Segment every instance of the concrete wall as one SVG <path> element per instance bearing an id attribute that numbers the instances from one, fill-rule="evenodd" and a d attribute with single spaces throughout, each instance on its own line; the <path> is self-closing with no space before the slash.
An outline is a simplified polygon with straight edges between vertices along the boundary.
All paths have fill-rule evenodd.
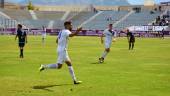
<path id="1" fill-rule="evenodd" d="M 117 6 L 93 6 L 98 10 L 118 10 L 119 7 Z"/>
<path id="2" fill-rule="evenodd" d="M 80 6 L 76 5 L 77 6 L 72 5 L 62 6 L 44 6 L 40 5 L 42 6 L 38 5 L 40 6 L 34 6 L 36 10 L 43 11 L 82 11 L 80 10 L 89 11 L 93 11 L 93 8 L 96 8 L 98 10 L 122 10 L 129 11 L 133 9 L 135 7 L 141 7 L 142 10 L 154 10 L 156 7 L 158 10 L 158 5 L 150 6 L 139 5 L 135 6 L 96 6 L 84 5 Z M 23 9 L 27 10 L 27 7 L 26 6 L 22 6 L 15 4 L 17 5 L 9 4 L 5 4 L 5 8 L 8 9 Z M 162 8 L 165 8 L 163 9 L 167 8 L 167 6 Z"/>
<path id="3" fill-rule="evenodd" d="M 73 6 L 69 5 L 71 6 L 36 6 L 37 9 L 39 9 L 39 11 L 81 11 L 83 9 L 86 11 L 91 11 L 91 9 L 92 11 L 91 6 Z M 123 10 L 130 11 L 131 10 L 135 7 L 141 7 L 142 10 L 154 10 L 154 9 L 159 7 L 157 6 L 146 6 L 141 5 L 137 6 L 94 6 L 94 8 L 96 8 L 98 10 Z M 85 8 L 87 9 L 84 9 Z"/>
<path id="4" fill-rule="evenodd" d="M 73 6 L 69 5 L 71 6 L 36 6 L 36 8 L 40 11 L 80 11 L 87 7 L 88 6 Z M 87 11 L 90 9 L 86 9 Z"/>

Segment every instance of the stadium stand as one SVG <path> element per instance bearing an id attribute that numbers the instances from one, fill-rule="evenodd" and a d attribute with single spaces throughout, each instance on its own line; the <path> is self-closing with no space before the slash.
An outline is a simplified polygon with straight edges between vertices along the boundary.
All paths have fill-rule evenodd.
<path id="1" fill-rule="evenodd" d="M 149 12 L 151 11 L 145 10 L 143 11 L 142 11 L 138 13 L 135 12 L 129 16 L 123 21 L 121 23 L 117 24 L 115 28 L 118 29 L 122 29 L 127 27 L 134 26 L 147 25 L 153 21 L 154 21 L 157 16 L 161 15 L 161 12 L 157 11 L 153 13 Z"/>
<path id="2" fill-rule="evenodd" d="M 0 9 L 0 11 L 6 14 L 7 15 L 12 19 L 17 20 L 21 20 L 30 19 L 31 21 L 32 18 L 28 10 L 18 10 L 4 9 Z"/>
<path id="3" fill-rule="evenodd" d="M 91 17 L 97 13 L 91 12 L 87 12 L 89 11 L 85 12 L 84 11 L 82 12 L 81 12 L 72 18 L 71 19 L 73 26 L 74 24 L 73 28 L 75 28 L 79 26 L 80 24 L 81 26 L 81 23 L 87 20 Z"/>
<path id="4" fill-rule="evenodd" d="M 105 29 L 108 23 L 113 23 L 120 20 L 120 19 L 128 13 L 128 11 L 104 11 L 93 20 L 85 25 L 84 28 L 87 29 L 93 30 L 96 29 L 100 30 Z"/>
<path id="5" fill-rule="evenodd" d="M 105 29 L 107 24 L 110 23 L 114 24 L 119 21 L 123 18 L 129 13 L 132 11 L 127 11 L 121 10 L 117 11 L 113 10 L 98 10 L 97 12 L 91 11 L 87 11 L 83 10 L 79 12 L 75 12 L 75 11 L 69 13 L 65 19 L 65 20 L 61 20 L 61 19 L 64 15 L 67 12 L 61 11 L 34 11 L 36 16 L 37 16 L 37 20 L 33 20 L 33 19 L 29 11 L 27 10 L 14 10 L 16 11 L 9 9 L 0 9 L 0 11 L 10 17 L 12 19 L 7 20 L 7 22 L 4 23 L 8 23 L 8 21 L 12 22 L 14 21 L 13 26 L 16 26 L 17 22 L 22 24 L 29 28 L 42 28 L 42 26 L 48 26 L 51 20 L 52 21 L 54 22 L 52 26 L 52 28 L 57 29 L 62 29 L 63 27 L 63 22 L 66 20 L 68 20 L 72 21 L 73 27 L 74 30 L 76 28 L 84 22 L 95 16 L 95 14 L 99 13 L 100 11 L 100 14 L 98 15 L 89 22 L 83 25 L 83 29 L 88 30 L 101 30 Z M 159 16 L 164 12 L 160 11 L 155 11 L 151 12 L 151 10 L 140 10 L 142 11 L 137 13 L 135 12 L 133 13 L 128 16 L 123 20 L 117 24 L 116 24 L 115 28 L 119 30 L 120 30 L 126 27 L 142 25 L 147 25 L 150 23 L 151 23 Z M 9 25 L 10 28 L 11 24 L 5 24 L 1 22 L 3 26 Z M 1 19 L 6 18 L 3 16 L 1 16 Z"/>
<path id="6" fill-rule="evenodd" d="M 36 14 L 38 19 L 43 20 L 57 20 L 61 19 L 65 12 L 64 11 L 58 12 L 60 11 L 35 11 Z"/>
<path id="7" fill-rule="evenodd" d="M 46 26 L 47 27 L 50 21 L 51 20 L 18 20 L 18 23 L 19 21 L 22 25 L 23 24 L 29 28 L 33 28 L 40 29 L 43 27 L 41 26 Z"/>
<path id="8" fill-rule="evenodd" d="M 54 23 L 53 28 L 56 29 L 60 29 L 64 28 L 63 23 L 65 22 L 61 20 L 55 20 Z"/>

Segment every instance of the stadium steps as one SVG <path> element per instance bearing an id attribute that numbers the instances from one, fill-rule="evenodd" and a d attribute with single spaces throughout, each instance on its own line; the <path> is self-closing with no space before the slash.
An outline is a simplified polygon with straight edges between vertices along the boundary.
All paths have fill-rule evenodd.
<path id="1" fill-rule="evenodd" d="M 51 20 L 49 23 L 47 28 L 50 29 L 52 29 L 54 24 L 54 20 Z"/>
<path id="2" fill-rule="evenodd" d="M 34 11 L 36 14 L 38 19 L 41 20 L 61 20 L 61 19 L 63 16 L 65 12 L 63 11 Z"/>
<path id="3" fill-rule="evenodd" d="M 31 14 L 30 16 L 29 11 L 25 10 L 19 10 L 5 9 L 1 9 L 1 12 L 5 13 L 7 15 L 12 19 L 17 20 L 32 19 Z"/>
<path id="4" fill-rule="evenodd" d="M 26 20 L 20 20 L 19 23 L 20 21 L 22 25 L 23 24 L 27 26 L 29 27 L 27 28 L 40 28 L 41 30 L 42 26 L 43 26 L 47 27 L 50 21 L 51 20 L 32 20 L 28 19 Z"/>
<path id="5" fill-rule="evenodd" d="M 158 16 L 160 16 L 161 12 L 156 11 L 154 14 L 151 14 L 149 10 L 144 10 L 139 13 L 133 12 L 135 13 L 130 14 L 126 19 L 119 23 L 115 26 L 117 28 L 115 29 L 121 30 L 127 27 L 134 26 L 138 26 L 147 25 L 154 20 L 156 20 L 154 19 Z"/>
<path id="6" fill-rule="evenodd" d="M 99 12 L 87 20 L 85 21 L 81 24 L 80 25 L 79 27 L 83 27 L 83 25 L 87 24 L 87 23 L 92 21 L 94 19 L 99 15 L 102 13 L 103 13 L 103 11 L 99 11 Z"/>
<path id="7" fill-rule="evenodd" d="M 38 19 L 35 12 L 33 10 L 29 10 L 30 15 L 31 15 L 33 20 L 37 20 Z"/>
<path id="8" fill-rule="evenodd" d="M 61 19 L 62 21 L 66 20 L 67 16 L 68 17 L 70 13 L 70 11 L 66 11 L 62 18 Z"/>
<path id="9" fill-rule="evenodd" d="M 130 11 L 130 12 L 118 21 L 112 25 L 114 26 L 112 27 L 116 27 L 116 25 L 117 25 L 121 22 L 123 21 L 132 14 L 134 13 L 134 11 Z"/>
<path id="10" fill-rule="evenodd" d="M 54 29 L 63 29 L 65 27 L 63 25 L 64 21 L 60 20 L 55 20 L 53 26 Z"/>
<path id="11" fill-rule="evenodd" d="M 0 16 L 7 19 L 11 19 L 11 17 L 4 13 L 0 11 Z"/>
<path id="12" fill-rule="evenodd" d="M 67 21 L 70 21 L 73 17 L 77 15 L 79 12 L 73 11 L 72 12 L 71 11 L 65 20 Z"/>
<path id="13" fill-rule="evenodd" d="M 118 21 L 122 18 L 127 14 L 130 12 L 128 11 L 111 11 L 107 10 L 109 11 L 102 11 L 102 13 L 97 16 L 92 20 L 86 24 L 85 23 L 84 29 L 95 30 L 104 30 L 107 26 L 107 24 L 112 23 L 113 24 Z M 111 20 L 107 20 L 109 16 L 110 19 L 111 17 Z"/>
<path id="14" fill-rule="evenodd" d="M 13 26 L 11 26 L 11 24 L 6 24 L 6 22 L 4 26 L 4 23 L 1 23 L 1 27 L 8 27 L 6 28 L 11 27 L 9 28 L 17 26 L 17 24 L 22 24 L 22 23 L 18 21 L 13 19 L 5 13 L 3 12 L 4 10 L 2 12 L 2 9 L 0 9 L 0 15 L 1 19 L 0 17 L 1 21 L 8 20 L 8 22 L 11 21 L 9 22 L 13 24 Z M 26 28 L 27 28 L 27 26 L 23 24 L 23 27 Z"/>
<path id="15" fill-rule="evenodd" d="M 83 11 L 81 12 L 77 15 L 72 18 L 71 20 L 73 25 L 73 29 L 74 29 L 81 25 L 81 23 L 87 20 L 96 14 L 97 13 L 87 11 Z"/>

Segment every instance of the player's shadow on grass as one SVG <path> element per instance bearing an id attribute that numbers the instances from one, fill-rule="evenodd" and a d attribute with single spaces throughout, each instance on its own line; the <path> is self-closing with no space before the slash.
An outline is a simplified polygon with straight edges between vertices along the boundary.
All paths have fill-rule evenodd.
<path id="1" fill-rule="evenodd" d="M 94 63 L 90 63 L 93 64 L 101 64 L 98 62 L 92 62 Z"/>
<path id="2" fill-rule="evenodd" d="M 103 64 L 107 64 L 105 62 L 101 63 L 97 62 L 94 62 L 89 64 L 100 64 L 98 65 Z"/>
<path id="3" fill-rule="evenodd" d="M 47 89 L 53 87 L 60 86 L 73 85 L 71 84 L 61 84 L 59 85 L 43 85 L 33 86 L 32 89 L 38 89 L 47 91 L 52 92 L 54 91 L 49 89 Z"/>

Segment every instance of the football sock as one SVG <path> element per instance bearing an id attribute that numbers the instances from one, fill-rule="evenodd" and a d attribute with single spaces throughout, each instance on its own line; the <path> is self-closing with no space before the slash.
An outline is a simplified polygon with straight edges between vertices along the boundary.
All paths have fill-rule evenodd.
<path id="1" fill-rule="evenodd" d="M 20 50 L 20 57 L 21 55 L 21 48 Z"/>
<path id="2" fill-rule="evenodd" d="M 69 71 L 73 80 L 76 81 L 76 76 L 75 78 L 74 70 L 72 66 L 68 66 Z"/>
<path id="3" fill-rule="evenodd" d="M 104 58 L 105 58 L 108 53 L 109 52 L 104 51 L 101 57 Z"/>
<path id="4" fill-rule="evenodd" d="M 42 43 L 45 43 L 45 39 L 43 37 L 42 39 Z"/>
<path id="5" fill-rule="evenodd" d="M 131 48 L 131 43 L 129 43 L 129 51 Z"/>
<path id="6" fill-rule="evenodd" d="M 21 54 L 23 57 L 23 49 L 21 49 Z"/>
<path id="7" fill-rule="evenodd" d="M 132 50 L 134 47 L 134 42 L 132 45 Z"/>
<path id="8" fill-rule="evenodd" d="M 23 49 L 20 49 L 20 57 L 23 56 Z"/>
<path id="9" fill-rule="evenodd" d="M 47 69 L 57 69 L 58 68 L 58 64 L 47 64 L 49 65 L 45 65 L 44 68 Z"/>

